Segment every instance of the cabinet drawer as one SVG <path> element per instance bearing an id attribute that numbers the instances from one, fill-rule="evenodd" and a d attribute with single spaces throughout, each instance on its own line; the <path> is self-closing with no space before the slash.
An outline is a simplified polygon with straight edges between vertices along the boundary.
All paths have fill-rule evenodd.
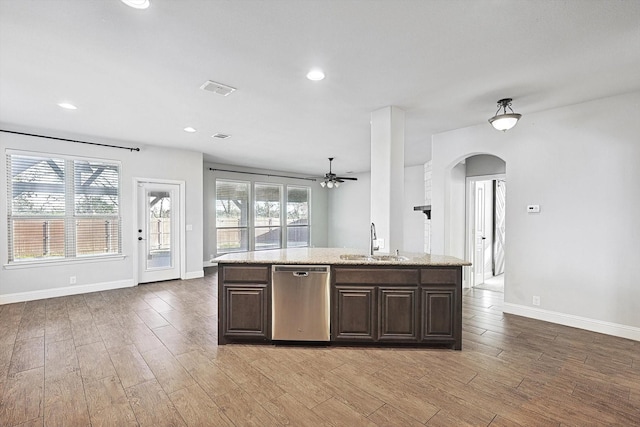
<path id="1" fill-rule="evenodd" d="M 386 285 L 391 284 L 410 285 L 417 284 L 418 278 L 418 269 L 395 269 L 373 268 L 336 268 L 334 272 L 336 284 L 384 284 Z"/>
<path id="2" fill-rule="evenodd" d="M 233 282 L 238 283 L 268 283 L 269 279 L 269 266 L 224 266 L 222 271 L 223 279 L 225 283 Z"/>
<path id="3" fill-rule="evenodd" d="M 420 272 L 420 284 L 458 284 L 458 279 L 459 269 L 455 268 L 423 268 Z"/>

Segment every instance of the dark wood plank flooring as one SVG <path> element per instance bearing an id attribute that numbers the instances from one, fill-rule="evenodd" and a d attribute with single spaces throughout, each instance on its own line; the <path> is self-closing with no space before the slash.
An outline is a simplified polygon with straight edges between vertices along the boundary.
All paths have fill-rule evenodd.
<path id="1" fill-rule="evenodd" d="M 463 323 L 463 351 L 403 348 L 295 347 L 238 345 L 217 346 L 217 275 L 212 268 L 203 279 L 163 282 L 139 287 L 0 306 L 0 426 L 9 426 L 347 426 L 640 426 L 640 342 L 632 341 L 502 313 L 502 294 L 484 290 L 467 290 L 464 294 Z"/>

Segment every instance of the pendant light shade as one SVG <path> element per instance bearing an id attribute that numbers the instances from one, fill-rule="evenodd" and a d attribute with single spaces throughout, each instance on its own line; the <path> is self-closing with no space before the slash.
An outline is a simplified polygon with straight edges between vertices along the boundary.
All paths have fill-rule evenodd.
<path id="1" fill-rule="evenodd" d="M 514 112 L 511 106 L 512 98 L 506 98 L 498 101 L 498 109 L 496 113 L 493 117 L 489 119 L 489 123 L 497 130 L 506 131 L 514 127 L 522 115 Z M 511 113 L 507 113 L 507 109 L 508 107 Z M 503 110 L 502 114 L 499 114 L 501 109 Z"/>

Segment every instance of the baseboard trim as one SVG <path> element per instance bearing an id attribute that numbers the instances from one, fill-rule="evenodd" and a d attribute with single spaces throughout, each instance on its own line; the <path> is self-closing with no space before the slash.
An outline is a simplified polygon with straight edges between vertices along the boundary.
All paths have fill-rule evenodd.
<path id="1" fill-rule="evenodd" d="M 591 331 L 638 341 L 640 341 L 640 328 L 593 319 L 562 313 L 505 302 L 503 305 L 503 312 L 549 322 Z"/>
<path id="2" fill-rule="evenodd" d="M 136 285 L 132 279 L 123 280 L 90 284 L 84 285 L 79 285 L 41 290 L 16 293 L 10 294 L 0 295 L 0 305 L 36 300 L 81 294 L 93 292 L 132 287 Z"/>
<path id="3" fill-rule="evenodd" d="M 187 272 L 185 275 L 185 280 L 200 278 L 204 277 L 204 270 L 198 270 L 200 271 L 191 272 Z"/>

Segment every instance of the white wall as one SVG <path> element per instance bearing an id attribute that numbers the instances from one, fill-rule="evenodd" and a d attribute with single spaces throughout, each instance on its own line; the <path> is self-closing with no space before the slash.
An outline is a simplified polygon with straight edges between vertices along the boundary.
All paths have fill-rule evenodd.
<path id="1" fill-rule="evenodd" d="M 329 206 L 328 245 L 334 247 L 355 248 L 365 251 L 369 249 L 370 200 L 371 195 L 370 186 L 370 173 L 353 174 L 359 181 L 346 183 L 338 189 L 329 190 Z M 402 204 L 403 224 L 403 238 L 404 242 L 402 248 L 386 247 L 380 252 L 392 252 L 396 250 L 421 253 L 424 249 L 425 239 L 425 215 L 419 211 L 414 211 L 413 207 L 425 204 L 425 195 L 424 166 L 405 167 L 404 174 L 404 196 Z"/>
<path id="2" fill-rule="evenodd" d="M 425 243 L 425 223 L 426 215 L 420 211 L 413 211 L 414 206 L 421 206 L 425 204 L 425 191 L 424 168 L 423 164 L 418 166 L 406 167 L 404 171 L 404 180 L 403 221 L 403 230 L 404 236 L 403 238 L 404 248 L 399 248 L 405 251 L 418 253 L 423 252 Z M 397 248 L 390 248 L 391 253 Z"/>
<path id="3" fill-rule="evenodd" d="M 114 160 L 121 162 L 121 201 L 123 258 L 107 261 L 80 262 L 74 261 L 17 268 L 7 267 L 8 254 L 7 241 L 7 203 L 0 203 L 0 264 L 0 303 L 135 285 L 138 273 L 134 271 L 134 259 L 137 243 L 133 214 L 135 198 L 134 177 L 186 181 L 186 223 L 192 226 L 192 231 L 186 231 L 186 277 L 199 277 L 203 275 L 202 259 L 203 235 L 202 212 L 202 153 L 140 145 L 141 152 L 133 152 L 117 149 L 11 134 L 0 132 L 0 151 L 2 155 L 0 179 L 0 198 L 8 201 L 5 151 L 9 149 Z M 136 146 L 136 144 L 119 141 L 98 141 L 118 145 Z M 68 284 L 72 275 L 77 279 L 76 285 Z"/>
<path id="4" fill-rule="evenodd" d="M 326 190 L 328 195 L 328 247 L 361 249 L 366 252 L 369 248 L 370 218 L 370 173 L 352 174 L 359 181 L 346 182 L 337 189 Z"/>
<path id="5" fill-rule="evenodd" d="M 450 170 L 450 177 L 447 181 L 448 185 L 448 217 L 453 220 L 448 223 L 447 232 L 447 254 L 463 259 L 465 258 L 465 238 L 466 232 L 465 227 L 458 226 L 459 223 L 464 225 L 466 216 L 465 202 L 466 180 L 466 164 L 459 163 Z M 432 253 L 436 253 L 434 249 L 432 247 Z M 435 188 L 432 192 L 436 193 Z"/>
<path id="6" fill-rule="evenodd" d="M 506 179 L 509 184 L 506 212 L 506 267 L 505 310 L 515 313 L 627 337 L 640 339 L 640 317 L 638 313 L 640 297 L 640 244 L 640 223 L 637 218 L 640 210 L 640 91 L 543 112 L 525 114 L 517 126 L 504 134 L 483 124 L 433 136 L 433 177 L 432 252 L 447 253 L 447 230 L 465 225 L 448 215 L 451 168 L 464 158 L 477 154 L 493 154 L 506 161 Z M 542 210 L 538 215 L 525 212 L 528 204 L 539 204 Z M 534 294 L 541 297 L 541 307 L 531 307 Z"/>
<path id="7" fill-rule="evenodd" d="M 327 222 L 328 218 L 327 199 L 328 192 L 333 190 L 323 189 L 317 181 L 279 177 L 273 175 L 292 176 L 299 176 L 295 174 L 279 171 L 250 168 L 232 165 L 209 163 L 204 163 L 203 167 L 204 183 L 204 253 L 204 265 L 210 265 L 211 258 L 216 252 L 215 194 L 215 179 L 219 178 L 252 182 L 296 185 L 301 186 L 307 186 L 311 187 L 310 214 L 311 247 L 327 247 Z M 210 168 L 244 172 L 246 173 L 225 172 L 221 171 L 211 171 Z M 267 174 L 272 176 L 255 175 L 251 173 Z"/>
<path id="8" fill-rule="evenodd" d="M 403 110 L 395 106 L 388 106 L 371 113 L 371 152 L 370 221 L 376 225 L 379 248 L 385 252 L 390 252 L 404 247 L 404 232 L 403 225 L 404 217 L 403 206 L 404 184 L 404 138 L 405 114 Z"/>
<path id="9" fill-rule="evenodd" d="M 469 177 L 504 174 L 506 173 L 506 163 L 501 159 L 491 155 L 476 155 L 466 159 L 465 166 L 466 164 L 466 176 Z"/>

